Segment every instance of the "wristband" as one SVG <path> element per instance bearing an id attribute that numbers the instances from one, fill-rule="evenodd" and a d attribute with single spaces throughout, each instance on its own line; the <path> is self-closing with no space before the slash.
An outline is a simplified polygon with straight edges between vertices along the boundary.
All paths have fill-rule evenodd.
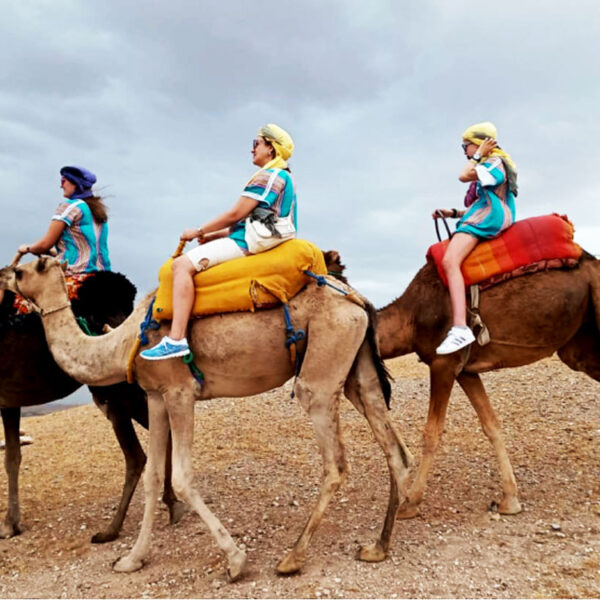
<path id="1" fill-rule="evenodd" d="M 200 226 L 197 230 L 198 233 L 197 238 L 198 239 L 202 241 L 204 239 L 205 235 L 203 230 Z"/>
<path id="2" fill-rule="evenodd" d="M 471 159 L 472 160 L 476 161 L 478 163 L 480 162 L 482 158 L 480 153 L 478 151 L 474 153 Z"/>
<path id="3" fill-rule="evenodd" d="M 457 218 L 458 216 L 458 210 L 456 208 L 452 208 L 452 218 Z"/>

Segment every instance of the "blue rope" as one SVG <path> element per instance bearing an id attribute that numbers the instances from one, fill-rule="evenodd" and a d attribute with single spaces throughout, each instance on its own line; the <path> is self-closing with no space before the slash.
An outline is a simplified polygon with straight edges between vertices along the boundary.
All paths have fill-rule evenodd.
<path id="1" fill-rule="evenodd" d="M 203 372 L 195 365 L 194 360 L 194 356 L 190 349 L 190 353 L 182 358 L 183 362 L 187 365 L 190 371 L 198 383 L 202 386 L 205 380 Z"/>
<path id="2" fill-rule="evenodd" d="M 286 332 L 287 338 L 285 344 L 287 348 L 296 343 L 304 339 L 306 335 L 305 331 L 301 329 L 295 331 L 292 324 L 291 319 L 289 308 L 288 304 L 283 304 L 285 322 L 286 324 Z"/>
<path id="3" fill-rule="evenodd" d="M 155 298 L 153 298 L 148 308 L 144 321 L 140 325 L 140 332 L 139 336 L 140 342 L 142 346 L 147 345 L 149 342 L 146 332 L 148 329 L 155 330 L 159 329 L 160 325 L 157 321 L 152 318 L 153 307 Z"/>
<path id="4" fill-rule="evenodd" d="M 316 280 L 319 287 L 326 285 L 332 288 L 346 296 L 350 294 L 347 291 L 334 285 L 328 281 L 324 275 L 317 275 L 308 269 L 303 272 L 308 276 Z"/>

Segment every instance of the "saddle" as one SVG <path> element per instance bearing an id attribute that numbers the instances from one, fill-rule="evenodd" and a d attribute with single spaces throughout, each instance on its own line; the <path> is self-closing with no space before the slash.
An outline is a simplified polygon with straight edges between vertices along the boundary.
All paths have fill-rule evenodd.
<path id="1" fill-rule="evenodd" d="M 555 214 L 533 217 L 516 222 L 498 237 L 479 243 L 463 262 L 461 269 L 467 287 L 473 284 L 478 284 L 480 290 L 518 276 L 544 270 L 560 268 L 574 268 L 578 263 L 583 251 L 581 247 L 573 241 L 574 228 L 567 216 Z M 427 252 L 427 258 L 435 263 L 439 276 L 447 288 L 447 281 L 442 262 L 449 240 L 445 240 L 431 246 Z"/>
<path id="2" fill-rule="evenodd" d="M 273 249 L 259 254 L 246 256 L 217 265 L 199 273 L 194 276 L 196 295 L 191 316 L 198 317 L 213 314 L 271 308 L 287 302 L 312 280 L 303 272 L 308 270 L 318 275 L 327 275 L 327 270 L 321 249 L 306 240 L 294 239 L 283 243 Z M 164 263 L 159 272 L 159 286 L 154 303 L 152 318 L 158 321 L 171 319 L 173 314 L 172 297 L 172 258 Z"/>

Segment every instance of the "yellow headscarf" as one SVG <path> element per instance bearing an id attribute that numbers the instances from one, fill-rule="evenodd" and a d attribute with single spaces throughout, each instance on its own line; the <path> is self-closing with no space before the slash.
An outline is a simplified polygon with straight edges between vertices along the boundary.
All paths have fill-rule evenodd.
<path id="1" fill-rule="evenodd" d="M 289 133 L 280 127 L 272 123 L 261 127 L 258 131 L 257 135 L 268 141 L 273 147 L 275 151 L 275 157 L 255 173 L 250 179 L 250 181 L 259 173 L 263 170 L 272 168 L 285 169 L 288 167 L 287 161 L 293 153 L 295 145 Z"/>
<path id="2" fill-rule="evenodd" d="M 497 131 L 495 125 L 490 122 L 483 122 L 472 125 L 465 130 L 462 135 L 462 139 L 480 146 L 483 141 L 487 138 L 497 139 Z M 516 182 L 517 174 L 517 169 L 516 165 L 508 153 L 497 147 L 490 152 L 490 156 L 498 156 L 502 158 L 505 164 L 507 171 L 507 176 L 510 189 L 517 196 L 517 186 Z"/>

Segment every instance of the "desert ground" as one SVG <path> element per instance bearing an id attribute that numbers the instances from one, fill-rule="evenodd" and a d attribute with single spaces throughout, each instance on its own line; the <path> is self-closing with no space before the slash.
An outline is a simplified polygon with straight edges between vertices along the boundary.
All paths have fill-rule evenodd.
<path id="1" fill-rule="evenodd" d="M 197 483 L 208 503 L 249 555 L 247 573 L 237 584 L 226 583 L 223 556 L 197 516 L 189 512 L 177 525 L 169 527 L 166 508 L 160 507 L 151 550 L 143 570 L 130 574 L 113 573 L 110 565 L 131 547 L 137 536 L 143 508 L 142 484 L 136 492 L 120 540 L 104 545 L 92 545 L 89 538 L 111 518 L 123 481 L 123 461 L 109 424 L 95 406 L 89 405 L 23 419 L 22 427 L 35 443 L 22 447 L 21 495 L 22 535 L 0 542 L 0 597 L 90 597 L 324 598 L 479 597 L 600 597 L 600 422 L 599 385 L 584 375 L 571 371 L 554 357 L 530 366 L 484 374 L 484 383 L 501 418 L 524 509 L 518 516 L 501 516 L 493 509 L 501 494 L 496 458 L 463 392 L 456 386 L 451 400 L 443 442 L 429 482 L 421 517 L 397 522 L 389 559 L 376 565 L 354 560 L 359 544 L 375 540 L 382 524 L 388 493 L 388 477 L 384 459 L 365 421 L 347 401 L 342 406 L 342 422 L 350 473 L 332 503 L 312 543 L 305 567 L 297 576 L 279 577 L 273 568 L 299 534 L 317 494 L 322 465 L 308 419 L 296 401 L 290 398 L 291 381 L 280 389 L 249 398 L 215 400 L 197 404 L 194 455 Z M 418 461 L 429 390 L 427 368 L 413 356 L 388 361 L 395 378 L 391 415 Z M 1 510 L 6 509 L 6 475 L 0 474 Z M 146 431 L 139 429 L 140 436 L 146 444 Z"/>

